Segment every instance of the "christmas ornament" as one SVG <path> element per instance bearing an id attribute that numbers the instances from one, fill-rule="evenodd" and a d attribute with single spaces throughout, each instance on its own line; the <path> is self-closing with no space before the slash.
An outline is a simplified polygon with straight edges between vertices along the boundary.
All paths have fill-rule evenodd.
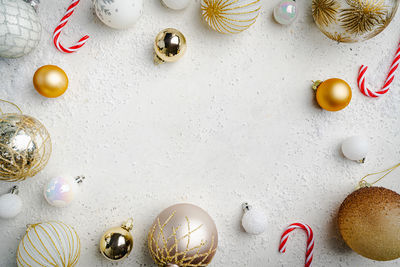
<path id="1" fill-rule="evenodd" d="M 10 193 L 0 196 L 0 218 L 3 219 L 10 219 L 15 217 L 21 212 L 22 206 L 23 204 L 21 199 L 18 195 L 18 188 L 19 187 L 15 186 L 10 190 Z"/>
<path id="2" fill-rule="evenodd" d="M 355 42 L 367 40 L 375 36 L 384 30 L 389 25 L 397 10 L 399 2 L 398 0 L 312 0 L 312 11 L 314 19 L 320 30 L 329 38 L 338 42 Z"/>
<path id="3" fill-rule="evenodd" d="M 124 29 L 128 28 L 132 26 L 136 23 L 143 13 L 143 0 L 94 0 L 94 7 L 97 15 L 100 20 L 105 24 L 110 27 L 117 29 Z"/>
<path id="4" fill-rule="evenodd" d="M 314 82 L 313 89 L 316 90 L 316 98 L 318 103 L 320 107 L 328 111 L 338 111 L 344 109 L 350 102 L 352 97 L 352 93 L 351 88 L 344 80 L 336 78 L 332 78 L 334 79 L 329 79 L 325 81 L 319 81 Z"/>
<path id="5" fill-rule="evenodd" d="M 261 210 L 254 208 L 247 203 L 244 203 L 242 206 L 244 213 L 242 219 L 242 225 L 243 227 L 247 233 L 256 235 L 261 234 L 266 231 L 267 225 L 267 217 Z"/>
<path id="6" fill-rule="evenodd" d="M 29 53 L 37 47 L 39 43 L 41 35 L 41 26 L 38 15 L 35 11 L 36 6 L 38 1 L 34 0 L 29 1 L 19 0 L 0 0 L 0 57 L 11 58 L 16 58 L 21 57 Z"/>
<path id="7" fill-rule="evenodd" d="M 152 257 L 155 263 L 160 266 L 182 267 L 207 266 L 211 261 L 216 252 L 218 244 L 218 235 L 215 223 L 205 210 L 191 204 L 176 204 L 166 209 L 160 213 L 154 222 L 148 234 L 148 246 Z"/>
<path id="8" fill-rule="evenodd" d="M 76 44 L 68 48 L 67 48 L 60 44 L 60 43 L 59 39 L 62 31 L 68 22 L 69 18 L 73 13 L 77 5 L 79 4 L 80 0 L 72 0 L 72 2 L 68 8 L 65 14 L 55 29 L 53 33 L 53 42 L 56 48 L 61 52 L 67 53 L 71 53 L 75 52 L 86 43 L 86 42 L 89 37 L 90 36 L 86 35 L 79 40 Z"/>
<path id="9" fill-rule="evenodd" d="M 369 149 L 369 144 L 368 139 L 364 136 L 354 136 L 345 140 L 342 144 L 342 151 L 345 157 L 351 160 L 357 161 L 361 163 L 364 163 L 367 154 Z"/>
<path id="10" fill-rule="evenodd" d="M 365 75 L 368 68 L 368 66 L 362 65 L 359 71 L 357 80 L 359 89 L 365 96 L 374 97 L 378 97 L 388 92 L 393 81 L 394 81 L 395 75 L 394 75 L 399 66 L 400 62 L 400 42 L 394 58 L 394 59 L 390 67 L 388 75 L 387 75 L 385 83 L 381 89 L 377 91 L 372 91 L 366 87 L 365 82 Z"/>
<path id="11" fill-rule="evenodd" d="M 50 136 L 45 127 L 36 119 L 27 115 L 10 113 L 0 115 L 0 180 L 7 181 L 19 181 L 35 175 L 45 167 L 50 157 L 52 148 Z"/>
<path id="12" fill-rule="evenodd" d="M 305 231 L 307 235 L 307 245 L 306 254 L 305 267 L 310 267 L 313 259 L 314 241 L 314 236 L 313 231 L 309 225 L 301 223 L 294 223 L 290 225 L 289 225 L 284 232 L 281 237 L 279 248 L 279 252 L 281 253 L 285 253 L 286 251 L 287 241 L 289 237 L 289 234 L 296 229 L 301 229 Z"/>
<path id="13" fill-rule="evenodd" d="M 215 30 L 221 33 L 239 33 L 247 29 L 256 22 L 256 20 L 260 13 L 261 7 L 261 0 L 227 0 L 223 1 L 219 0 L 201 0 L 201 6 L 202 16 L 209 26 Z"/>
<path id="14" fill-rule="evenodd" d="M 292 23 L 297 17 L 298 13 L 297 12 L 297 6 L 295 1 L 293 0 L 283 0 L 275 7 L 273 12 L 275 20 L 279 23 L 283 25 L 288 25 Z"/>
<path id="15" fill-rule="evenodd" d="M 68 86 L 68 78 L 66 74 L 62 69 L 57 66 L 53 65 L 46 65 L 39 68 L 35 73 L 33 77 L 33 84 L 37 92 L 46 97 L 51 98 L 55 98 L 60 96 L 67 90 Z"/>
<path id="16" fill-rule="evenodd" d="M 168 28 L 163 30 L 157 35 L 154 43 L 154 47 L 155 53 L 154 60 L 155 64 L 158 64 L 166 62 L 174 62 L 181 58 L 185 54 L 187 46 L 186 39 L 183 34 L 179 31 L 172 28 Z"/>
<path id="17" fill-rule="evenodd" d="M 191 1 L 192 0 L 161 0 L 163 4 L 167 7 L 171 9 L 177 10 L 181 10 L 187 7 Z"/>
<path id="18" fill-rule="evenodd" d="M 100 250 L 103 256 L 109 260 L 116 261 L 122 260 L 127 257 L 130 253 L 132 249 L 133 245 L 133 238 L 130 232 L 133 227 L 133 219 L 129 219 L 129 220 L 119 227 L 115 227 L 108 230 L 104 233 L 100 240 Z"/>
<path id="19" fill-rule="evenodd" d="M 44 196 L 47 202 L 51 205 L 57 207 L 65 207 L 71 203 L 74 199 L 79 190 L 78 185 L 84 181 L 85 177 L 83 176 L 78 176 L 74 178 L 68 175 L 66 176 L 59 176 L 51 179 L 45 187 L 44 192 Z"/>
<path id="20" fill-rule="evenodd" d="M 27 232 L 19 244 L 17 252 L 17 263 L 18 267 L 40 267 L 44 266 L 48 267 L 52 266 L 63 267 L 73 267 L 77 265 L 80 255 L 80 240 L 78 235 L 73 228 L 61 222 L 48 222 L 44 223 L 40 223 L 28 226 Z"/>

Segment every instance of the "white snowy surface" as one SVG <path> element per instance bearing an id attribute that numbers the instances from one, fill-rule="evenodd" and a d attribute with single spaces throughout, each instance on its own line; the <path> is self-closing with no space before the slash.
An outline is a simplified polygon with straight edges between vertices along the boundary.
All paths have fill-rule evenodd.
<path id="1" fill-rule="evenodd" d="M 69 55 L 59 53 L 52 45 L 52 32 L 70 1 L 46 0 L 40 4 L 40 17 L 44 30 L 39 48 L 29 55 L 16 60 L 0 59 L 1 98 L 16 102 L 24 112 L 41 120 L 51 133 L 53 144 L 53 153 L 47 167 L 35 177 L 19 183 L 21 196 L 24 202 L 23 213 L 13 220 L 1 222 L 0 267 L 16 266 L 15 257 L 17 246 L 24 234 L 26 224 L 52 220 L 59 220 L 74 226 L 81 236 L 82 252 L 78 267 L 111 266 L 153 266 L 146 240 L 148 230 L 158 213 L 170 205 L 180 202 L 191 202 L 207 210 L 215 220 L 219 231 L 219 248 L 211 266 L 304 266 L 305 234 L 297 230 L 290 238 L 286 254 L 278 254 L 279 237 L 288 224 L 298 221 L 311 224 L 316 236 L 314 266 L 397 266 L 400 261 L 376 262 L 363 258 L 349 249 L 340 238 L 335 222 L 339 205 L 354 188 L 363 175 L 392 166 L 400 160 L 400 78 L 396 81 L 391 91 L 379 100 L 367 98 L 357 90 L 356 77 L 360 63 L 369 64 L 368 83 L 374 88 L 381 86 L 398 43 L 400 18 L 398 14 L 387 30 L 372 40 L 354 44 L 338 44 L 326 38 L 317 28 L 311 14 L 311 1 L 299 1 L 300 15 L 293 25 L 284 28 L 273 21 L 272 10 L 277 1 L 264 1 L 263 10 L 256 24 L 245 32 L 232 36 L 219 34 L 209 29 L 201 19 L 198 0 L 182 12 L 168 10 L 157 0 L 146 0 L 144 15 L 133 29 L 117 31 L 104 26 L 95 16 L 89 0 L 81 2 L 61 37 L 63 45 L 72 44 L 85 34 L 90 34 L 89 42 L 77 53 Z M 98 251 L 98 240 L 106 229 L 117 225 L 132 216 L 134 220 L 134 250 L 128 258 L 118 264 L 105 261 Z M 336 113 L 321 110 L 316 104 L 310 85 L 312 79 L 326 79 L 333 77 L 345 79 L 353 87 L 353 99 L 347 109 Z M 53 208 L 45 202 L 42 193 L 46 181 L 59 174 L 86 175 L 81 194 L 70 207 L 63 209 Z M 158 31 L 173 26 L 185 33 L 188 43 L 187 54 L 176 64 L 153 65 L 153 41 Z M 53 63 L 63 68 L 69 77 L 70 85 L 66 93 L 57 99 L 45 99 L 33 89 L 32 77 L 37 67 Z M 263 209 L 269 216 L 269 229 L 259 237 L 246 234 L 241 227 L 241 204 L 245 201 Z M 346 160 L 340 152 L 340 144 L 345 138 L 362 133 L 369 137 L 371 149 L 365 165 Z M 399 169 L 378 184 L 399 192 Z M 6 193 L 13 184 L 0 181 L 0 194 Z"/>

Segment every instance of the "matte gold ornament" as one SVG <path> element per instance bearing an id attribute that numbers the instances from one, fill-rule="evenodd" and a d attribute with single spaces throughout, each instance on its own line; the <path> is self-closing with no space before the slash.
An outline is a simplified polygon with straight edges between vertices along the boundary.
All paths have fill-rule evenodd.
<path id="1" fill-rule="evenodd" d="M 336 78 L 332 78 L 325 81 L 318 81 L 314 82 L 313 89 L 316 90 L 316 98 L 318 103 L 320 107 L 328 111 L 338 111 L 343 109 L 348 106 L 350 102 L 352 97 L 352 93 L 351 88 L 348 83 L 341 79 Z"/>
<path id="2" fill-rule="evenodd" d="M 312 11 L 315 22 L 323 33 L 331 39 L 336 41 L 349 43 L 367 40 L 375 36 L 384 30 L 389 24 L 393 18 L 397 10 L 399 4 L 399 0 L 312 0 Z"/>
<path id="3" fill-rule="evenodd" d="M 400 195 L 393 191 L 382 187 L 364 187 L 357 190 L 348 196 L 341 205 L 338 218 L 338 224 L 341 235 L 348 246 L 353 250 L 359 254 L 370 259 L 380 261 L 387 261 L 396 259 L 400 257 Z"/>
<path id="4" fill-rule="evenodd" d="M 185 53 L 187 48 L 186 39 L 183 34 L 179 31 L 172 28 L 168 28 L 163 30 L 157 35 L 154 43 L 154 47 L 155 53 L 154 60 L 155 64 L 158 64 L 166 62 L 174 62 L 180 59 Z"/>
<path id="5" fill-rule="evenodd" d="M 212 29 L 225 34 L 231 33 L 232 34 L 239 33 L 247 29 L 256 22 L 261 10 L 261 0 L 223 0 L 225 1 L 217 0 L 201 0 L 201 11 L 204 19 Z"/>
<path id="6" fill-rule="evenodd" d="M 133 246 L 133 238 L 130 232 L 133 227 L 133 220 L 129 218 L 129 220 L 119 227 L 115 227 L 108 230 L 104 233 L 100 240 L 100 251 L 105 258 L 112 261 L 117 261 L 121 260 L 125 258 L 129 255 L 132 250 Z"/>
<path id="7" fill-rule="evenodd" d="M 67 90 L 68 86 L 68 78 L 66 74 L 62 69 L 57 66 L 53 65 L 46 65 L 39 68 L 35 73 L 33 77 L 33 83 L 35 88 L 37 92 L 43 96 L 50 98 L 55 98 L 61 96 Z"/>
<path id="8" fill-rule="evenodd" d="M 214 222 L 207 212 L 197 206 L 190 204 L 176 204 L 166 209 L 159 214 L 149 231 L 148 238 L 148 245 L 152 258 L 157 265 L 167 267 L 184 267 L 207 266 L 211 261 L 216 252 L 218 244 L 218 234 L 216 226 Z"/>
<path id="9" fill-rule="evenodd" d="M 77 265 L 80 255 L 81 246 L 79 237 L 75 230 L 70 226 L 61 222 L 47 222 L 45 223 L 41 223 L 29 225 L 26 233 L 22 240 L 20 241 L 17 252 L 17 263 L 18 267 L 73 267 Z"/>
<path id="10" fill-rule="evenodd" d="M 0 180 L 13 182 L 16 181 L 24 180 L 35 175 L 45 167 L 50 157 L 52 146 L 50 136 L 43 124 L 36 119 L 27 115 L 10 113 L 8 114 L 0 114 Z"/>

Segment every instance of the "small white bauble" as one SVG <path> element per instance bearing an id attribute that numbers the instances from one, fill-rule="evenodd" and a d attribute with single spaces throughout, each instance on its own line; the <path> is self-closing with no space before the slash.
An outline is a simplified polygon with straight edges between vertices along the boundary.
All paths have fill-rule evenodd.
<path id="1" fill-rule="evenodd" d="M 15 186 L 11 189 L 10 193 L 0 196 L 0 218 L 3 219 L 10 219 L 15 217 L 21 212 L 23 203 L 22 202 L 21 198 L 17 195 L 18 193 L 18 188 L 19 187 Z"/>
<path id="2" fill-rule="evenodd" d="M 274 8 L 274 12 L 273 12 L 275 20 L 279 23 L 283 25 L 288 25 L 292 23 L 297 17 L 298 13 L 297 12 L 297 6 L 295 1 L 291 0 L 283 0 Z"/>
<path id="3" fill-rule="evenodd" d="M 342 151 L 345 157 L 351 160 L 358 161 L 363 163 L 364 162 L 369 149 L 369 143 L 367 137 L 363 136 L 354 136 L 345 140 L 342 144 Z"/>
<path id="4" fill-rule="evenodd" d="M 76 195 L 79 191 L 78 184 L 82 182 L 84 178 L 83 176 L 79 176 L 75 178 L 71 176 L 60 176 L 54 178 L 49 181 L 44 190 L 44 196 L 47 202 L 51 205 L 57 207 L 64 207 L 70 204 L 74 200 Z"/>
<path id="5" fill-rule="evenodd" d="M 94 7 L 97 15 L 100 20 L 105 24 L 110 27 L 117 29 L 125 29 L 133 26 L 139 19 L 143 13 L 143 0 L 94 0 Z"/>
<path id="6" fill-rule="evenodd" d="M 187 7 L 192 0 L 161 0 L 163 4 L 167 7 L 171 9 L 177 10 L 181 10 Z"/>
<path id="7" fill-rule="evenodd" d="M 244 203 L 243 206 L 244 213 L 242 219 L 242 225 L 245 231 L 250 234 L 257 235 L 262 234 L 260 233 L 266 232 L 265 231 L 267 227 L 267 219 L 266 214 L 262 211 L 256 208 L 254 208 L 250 206 L 246 203 Z"/>

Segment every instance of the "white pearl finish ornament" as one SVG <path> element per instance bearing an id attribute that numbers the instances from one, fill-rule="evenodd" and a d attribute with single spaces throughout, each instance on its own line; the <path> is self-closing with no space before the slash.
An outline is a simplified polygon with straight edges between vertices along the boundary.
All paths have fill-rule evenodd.
<path id="1" fill-rule="evenodd" d="M 369 149 L 369 143 L 367 137 L 363 136 L 354 136 L 345 140 L 342 144 L 342 151 L 345 157 L 351 160 L 357 161 L 361 163 L 365 163 L 365 159 Z"/>
<path id="2" fill-rule="evenodd" d="M 273 12 L 275 20 L 280 24 L 284 25 L 288 25 L 292 23 L 297 17 L 297 15 L 298 15 L 296 2 L 292 0 L 283 0 L 275 7 Z"/>
<path id="3" fill-rule="evenodd" d="M 15 217 L 21 212 L 23 203 L 21 199 L 18 195 L 18 188 L 19 187 L 15 186 L 10 190 L 10 193 L 5 194 L 1 196 L 0 197 L 0 218 L 3 219 L 10 219 Z"/>
<path id="4" fill-rule="evenodd" d="M 161 0 L 164 5 L 169 8 L 175 10 L 181 10 L 186 8 L 189 4 L 189 3 L 193 1 L 194 0 Z"/>
<path id="5" fill-rule="evenodd" d="M 244 203 L 242 206 L 244 213 L 242 219 L 242 225 L 245 231 L 250 234 L 257 235 L 261 234 L 266 231 L 267 225 L 267 219 L 266 214 L 262 211 L 256 208 L 254 208 L 247 203 Z"/>
<path id="6" fill-rule="evenodd" d="M 44 190 L 44 196 L 47 202 L 51 205 L 55 207 L 65 207 L 69 205 L 75 198 L 78 192 L 79 192 L 79 188 L 78 184 L 79 184 L 86 178 L 83 176 L 79 176 L 74 178 L 70 176 L 60 176 L 54 178 L 50 180 Z"/>
<path id="7" fill-rule="evenodd" d="M 133 26 L 139 19 L 143 13 L 143 0 L 94 0 L 94 7 L 96 14 L 101 21 L 108 26 L 115 29 L 126 29 Z"/>

